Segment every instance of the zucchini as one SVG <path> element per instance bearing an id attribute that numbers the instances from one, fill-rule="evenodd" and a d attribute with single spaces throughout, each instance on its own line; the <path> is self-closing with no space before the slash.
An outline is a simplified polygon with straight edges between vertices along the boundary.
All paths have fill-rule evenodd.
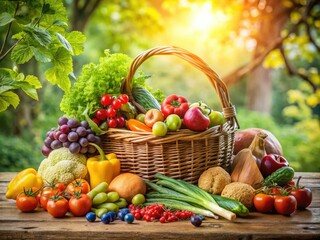
<path id="1" fill-rule="evenodd" d="M 262 185 L 267 186 L 274 184 L 276 184 L 282 186 L 283 186 L 289 183 L 293 178 L 295 173 L 293 168 L 291 167 L 282 167 L 273 172 L 272 174 L 268 176 L 262 181 Z"/>
<path id="2" fill-rule="evenodd" d="M 138 104 L 140 105 L 147 111 L 151 109 L 156 109 L 161 110 L 161 107 L 159 103 L 151 93 L 145 88 L 139 85 L 132 88 L 132 93 L 133 97 Z"/>

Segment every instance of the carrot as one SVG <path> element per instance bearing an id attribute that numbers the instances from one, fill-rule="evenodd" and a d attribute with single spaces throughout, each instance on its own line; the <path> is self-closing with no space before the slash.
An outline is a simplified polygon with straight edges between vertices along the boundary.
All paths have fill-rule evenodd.
<path id="1" fill-rule="evenodd" d="M 135 119 L 129 119 L 127 122 L 127 126 L 131 131 L 142 132 L 152 132 L 152 128 L 149 127 L 143 123 Z"/>

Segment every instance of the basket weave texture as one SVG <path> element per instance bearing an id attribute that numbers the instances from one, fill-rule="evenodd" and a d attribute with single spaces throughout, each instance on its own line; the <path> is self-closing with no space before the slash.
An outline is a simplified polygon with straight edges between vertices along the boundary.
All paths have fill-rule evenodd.
<path id="1" fill-rule="evenodd" d="M 219 98 L 227 122 L 223 125 L 210 128 L 202 132 L 196 132 L 186 129 L 181 129 L 176 132 L 170 132 L 164 137 L 156 137 L 148 132 L 136 132 L 123 129 L 111 128 L 102 137 L 102 144 L 105 152 L 114 152 L 121 161 L 121 171 L 135 173 L 147 180 L 154 181 L 153 174 L 160 173 L 178 179 L 182 179 L 191 183 L 196 183 L 202 172 L 211 167 L 220 166 L 228 170 L 231 164 L 234 142 L 234 135 L 238 128 L 238 124 L 236 118 L 235 107 L 231 104 L 227 88 L 216 72 L 211 69 L 202 59 L 182 48 L 171 46 L 160 46 L 148 50 L 138 55 L 132 62 L 128 73 L 123 82 L 122 88 L 122 92 L 127 93 L 131 102 L 142 112 L 146 112 L 140 105 L 136 103 L 131 93 L 134 74 L 141 64 L 149 58 L 156 55 L 174 55 L 188 62 L 205 74 L 212 85 Z"/>

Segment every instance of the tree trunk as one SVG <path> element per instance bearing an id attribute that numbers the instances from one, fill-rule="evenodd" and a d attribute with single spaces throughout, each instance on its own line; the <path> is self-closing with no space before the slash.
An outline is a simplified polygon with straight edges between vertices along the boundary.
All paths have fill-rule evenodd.
<path id="1" fill-rule="evenodd" d="M 256 40 L 257 44 L 255 49 L 253 58 L 258 57 L 261 53 L 265 51 L 272 42 L 281 37 L 281 32 L 289 18 L 290 9 L 282 5 L 281 1 L 270 1 L 268 6 L 266 8 L 272 9 L 272 12 L 263 12 L 257 23 L 258 27 L 256 36 L 254 36 Z M 266 69 L 260 63 L 253 71 L 249 72 L 247 82 L 247 108 L 250 110 L 268 114 L 271 112 L 272 102 L 272 69 Z"/>

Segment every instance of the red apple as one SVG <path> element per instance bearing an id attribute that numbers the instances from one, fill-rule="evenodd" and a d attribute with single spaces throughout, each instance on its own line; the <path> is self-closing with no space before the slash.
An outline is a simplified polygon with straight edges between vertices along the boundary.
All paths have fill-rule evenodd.
<path id="1" fill-rule="evenodd" d="M 266 177 L 278 169 L 282 167 L 289 166 L 289 164 L 288 162 L 283 156 L 275 154 L 269 154 L 265 156 L 264 156 L 261 161 L 260 170 L 263 176 Z"/>
<path id="2" fill-rule="evenodd" d="M 189 108 L 185 114 L 183 120 L 185 126 L 189 129 L 195 131 L 203 131 L 207 129 L 210 124 L 210 120 L 209 118 L 203 111 L 200 107 L 196 106 L 196 107 Z"/>

